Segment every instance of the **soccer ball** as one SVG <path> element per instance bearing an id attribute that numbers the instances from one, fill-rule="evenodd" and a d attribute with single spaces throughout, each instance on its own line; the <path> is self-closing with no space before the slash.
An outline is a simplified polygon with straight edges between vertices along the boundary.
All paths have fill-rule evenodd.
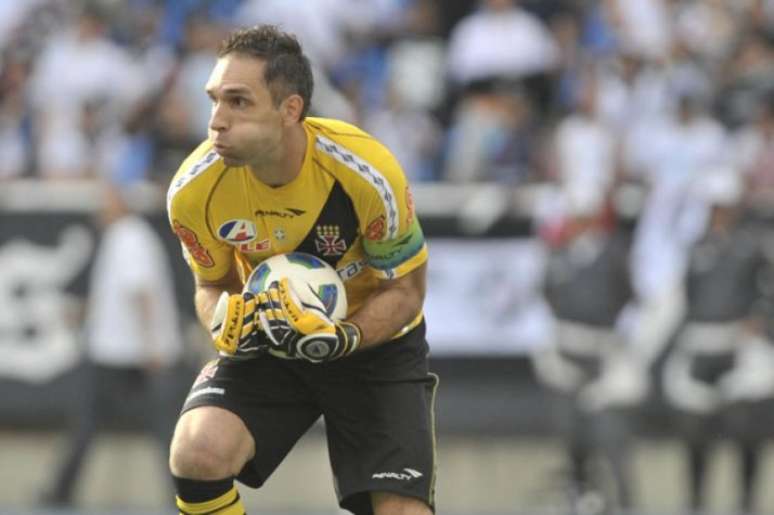
<path id="1" fill-rule="evenodd" d="M 341 320 L 346 317 L 348 304 L 344 285 L 336 270 L 324 261 L 314 255 L 298 252 L 274 255 L 260 263 L 252 272 L 246 281 L 244 290 L 256 294 L 267 289 L 273 282 L 278 281 L 285 277 L 289 279 L 291 286 L 301 302 L 308 307 L 312 306 L 322 310 L 334 320 Z"/>

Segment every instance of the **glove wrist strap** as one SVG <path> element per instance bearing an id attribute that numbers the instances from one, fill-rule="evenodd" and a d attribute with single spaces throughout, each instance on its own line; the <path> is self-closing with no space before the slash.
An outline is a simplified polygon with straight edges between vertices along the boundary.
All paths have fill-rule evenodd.
<path id="1" fill-rule="evenodd" d="M 337 357 L 343 357 L 348 355 L 355 351 L 359 348 L 362 337 L 362 333 L 359 327 L 355 324 L 351 322 L 342 322 L 344 321 L 336 323 L 336 332 L 341 344 L 341 351 Z"/>

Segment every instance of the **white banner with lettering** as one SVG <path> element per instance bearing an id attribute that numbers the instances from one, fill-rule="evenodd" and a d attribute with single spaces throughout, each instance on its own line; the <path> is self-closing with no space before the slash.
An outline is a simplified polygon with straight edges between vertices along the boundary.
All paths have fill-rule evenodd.
<path id="1" fill-rule="evenodd" d="M 430 255 L 425 311 L 428 330 L 427 338 L 434 356 L 469 354 L 491 355 L 496 354 L 519 354 L 543 343 L 549 330 L 551 318 L 540 291 L 544 270 L 544 253 L 540 245 L 530 239 L 438 239 L 428 240 Z"/>

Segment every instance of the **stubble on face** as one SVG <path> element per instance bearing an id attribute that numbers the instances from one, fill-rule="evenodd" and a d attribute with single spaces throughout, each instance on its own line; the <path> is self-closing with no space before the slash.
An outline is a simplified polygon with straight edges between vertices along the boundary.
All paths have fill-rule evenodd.
<path id="1" fill-rule="evenodd" d="M 235 54 L 230 54 L 218 60 L 207 83 L 206 90 L 214 105 L 208 130 L 209 138 L 215 150 L 223 159 L 226 166 L 263 166 L 278 159 L 281 147 L 282 133 L 282 122 L 280 114 L 263 79 L 265 62 L 257 58 Z"/>

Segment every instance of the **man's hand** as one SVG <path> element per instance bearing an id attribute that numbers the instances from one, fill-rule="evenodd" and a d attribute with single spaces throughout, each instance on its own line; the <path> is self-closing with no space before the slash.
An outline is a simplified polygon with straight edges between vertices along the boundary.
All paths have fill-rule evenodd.
<path id="1" fill-rule="evenodd" d="M 264 332 L 271 342 L 270 352 L 281 357 L 298 358 L 315 363 L 320 363 L 337 359 L 349 355 L 358 348 L 361 338 L 361 331 L 356 325 L 348 322 L 334 322 L 321 307 L 302 303 L 290 285 L 288 279 L 285 278 L 278 282 L 272 283 L 267 290 L 257 295 L 259 320 Z"/>
<path id="2" fill-rule="evenodd" d="M 215 348 L 226 355 L 242 358 L 249 358 L 265 353 L 269 346 L 268 340 L 261 330 L 256 315 L 256 299 L 252 293 L 247 292 L 231 295 L 223 291 L 216 305 L 210 329 Z"/>

